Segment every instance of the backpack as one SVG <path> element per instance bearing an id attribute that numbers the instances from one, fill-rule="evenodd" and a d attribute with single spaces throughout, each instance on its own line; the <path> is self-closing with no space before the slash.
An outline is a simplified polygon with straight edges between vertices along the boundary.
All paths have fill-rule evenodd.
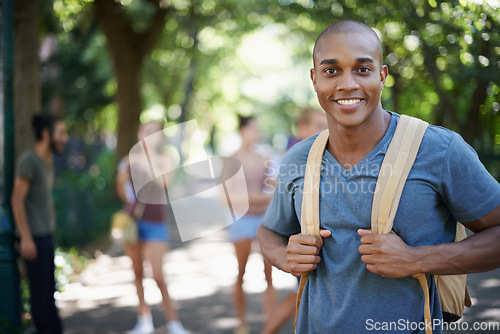
<path id="1" fill-rule="evenodd" d="M 407 178 L 415 160 L 423 137 L 428 126 L 427 122 L 405 115 L 401 115 L 392 139 L 383 161 L 377 181 L 373 200 L 371 220 L 371 226 L 372 234 L 385 234 L 391 231 L 401 195 Z M 326 129 L 318 135 L 309 151 L 304 180 L 301 219 L 301 233 L 305 235 L 315 235 L 322 241 L 320 234 L 319 207 L 319 191 L 322 157 L 328 141 L 329 133 Z M 443 320 L 447 322 L 457 321 L 463 314 L 464 306 L 471 307 L 471 301 L 467 291 L 466 282 L 466 275 L 434 275 L 443 314 Z M 426 324 L 426 334 L 432 334 L 429 294 L 426 274 L 417 274 L 412 276 L 418 279 L 425 297 L 424 316 Z M 302 293 L 308 277 L 308 272 L 301 276 L 297 298 L 296 315 L 298 312 Z M 456 242 L 463 240 L 467 237 L 464 226 L 457 222 Z"/>

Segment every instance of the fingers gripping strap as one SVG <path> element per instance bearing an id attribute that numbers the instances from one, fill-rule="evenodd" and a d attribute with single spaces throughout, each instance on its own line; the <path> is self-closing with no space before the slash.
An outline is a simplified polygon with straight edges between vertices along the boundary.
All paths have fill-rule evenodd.
<path id="1" fill-rule="evenodd" d="M 322 158 L 328 141 L 329 131 L 325 130 L 318 135 L 309 151 L 304 179 L 303 194 L 301 212 L 301 233 L 305 235 L 313 235 L 319 237 L 320 241 L 322 241 L 319 231 L 320 231 L 319 211 L 319 192 Z M 308 277 L 308 273 L 304 273 L 301 277 L 296 302 L 296 314 L 294 326 L 294 330 L 296 328 L 298 311 L 303 291 Z"/>

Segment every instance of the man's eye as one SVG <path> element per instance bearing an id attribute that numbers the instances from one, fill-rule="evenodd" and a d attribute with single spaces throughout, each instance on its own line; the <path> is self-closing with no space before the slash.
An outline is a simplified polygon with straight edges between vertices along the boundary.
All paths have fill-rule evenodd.
<path id="1" fill-rule="evenodd" d="M 372 68 L 365 66 L 360 68 L 359 67 L 359 72 L 362 73 L 366 73 L 372 70 L 370 69 Z"/>
<path id="2" fill-rule="evenodd" d="M 325 73 L 330 74 L 335 74 L 337 71 L 335 69 L 331 68 L 326 68 L 324 71 Z"/>

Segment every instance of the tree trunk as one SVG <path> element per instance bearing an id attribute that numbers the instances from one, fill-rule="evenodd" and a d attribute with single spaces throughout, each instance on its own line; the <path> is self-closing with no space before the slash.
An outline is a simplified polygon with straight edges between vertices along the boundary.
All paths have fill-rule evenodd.
<path id="1" fill-rule="evenodd" d="M 137 140 L 137 132 L 139 124 L 139 118 L 142 111 L 141 82 L 142 62 L 145 56 L 150 52 L 162 33 L 168 8 L 162 8 L 159 1 L 148 1 L 155 6 L 156 11 L 152 18 L 149 28 L 142 32 L 133 31 L 130 19 L 126 15 L 121 4 L 113 0 L 96 0 L 94 4 L 98 23 L 102 29 L 108 40 L 108 45 L 114 65 L 118 88 L 116 97 L 119 108 L 118 116 L 117 145 L 116 153 L 118 159 L 126 155 Z"/>
<path id="2" fill-rule="evenodd" d="M 186 81 L 184 100 L 181 104 L 181 115 L 179 119 L 179 123 L 187 122 L 188 117 L 188 107 L 194 87 L 194 82 L 195 82 L 197 66 L 196 51 L 198 47 L 198 38 L 197 38 L 199 29 L 196 20 L 195 8 L 195 4 L 191 3 L 190 11 L 189 30 L 189 36 L 193 39 L 192 54 L 187 76 Z"/>
<path id="3" fill-rule="evenodd" d="M 477 150 L 485 150 L 482 146 L 483 142 L 480 137 L 482 130 L 481 121 L 480 106 L 484 104 L 487 97 L 487 89 L 490 81 L 486 80 L 478 79 L 476 87 L 471 97 L 471 102 L 468 109 L 467 113 L 466 120 L 461 126 L 460 130 L 463 137 L 466 142 L 467 142 Z"/>
<path id="4" fill-rule="evenodd" d="M 40 112 L 41 104 L 41 97 L 39 71 L 38 38 L 39 38 L 39 0 L 16 0 L 14 4 L 14 116 L 15 138 L 15 155 L 16 159 L 26 149 L 33 146 L 34 142 L 34 137 L 31 122 L 32 115 L 36 112 Z"/>
<path id="5" fill-rule="evenodd" d="M 115 67 L 118 89 L 116 97 L 119 109 L 118 114 L 118 125 L 117 138 L 119 139 L 117 143 L 117 158 L 120 158 L 128 154 L 133 145 L 137 142 L 137 135 L 139 124 L 139 119 L 142 108 L 142 99 L 140 94 L 141 84 L 141 63 L 133 61 L 123 61 L 115 58 Z"/>

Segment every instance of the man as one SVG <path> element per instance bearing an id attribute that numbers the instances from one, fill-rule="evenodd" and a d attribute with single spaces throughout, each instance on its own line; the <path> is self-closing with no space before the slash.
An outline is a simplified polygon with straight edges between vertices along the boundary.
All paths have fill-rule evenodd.
<path id="1" fill-rule="evenodd" d="M 20 238 L 20 253 L 25 261 L 27 274 L 30 285 L 30 299 L 33 322 L 38 334 L 62 333 L 62 327 L 54 299 L 55 286 L 54 271 L 54 242 L 53 237 L 55 222 L 52 199 L 53 169 L 52 154 L 60 154 L 63 150 L 68 139 L 65 123 L 63 121 L 50 116 L 34 115 L 32 121 L 36 141 L 34 149 L 30 149 L 21 154 L 16 164 L 16 175 L 12 197 L 12 208 L 17 228 L 17 233 Z"/>
<path id="2" fill-rule="evenodd" d="M 323 246 L 316 237 L 300 235 L 300 215 L 304 174 L 307 156 L 315 136 L 296 144 L 284 157 L 273 198 L 258 233 L 263 253 L 273 265 L 296 276 L 309 272 L 309 278 L 304 290 L 298 316 L 297 333 L 378 333 L 372 325 L 399 321 L 408 327 L 389 329 L 383 333 L 424 333 L 424 296 L 417 280 L 410 276 L 417 273 L 434 274 L 459 274 L 486 271 L 500 267 L 500 186 L 486 170 L 471 147 L 456 133 L 440 127 L 430 126 L 425 133 L 417 158 L 406 183 L 394 222 L 393 232 L 387 235 L 370 235 L 371 210 L 374 190 L 381 164 L 400 116 L 382 109 L 380 95 L 389 70 L 382 63 L 382 51 L 379 39 L 373 30 L 358 21 L 343 20 L 330 25 L 317 39 L 313 53 L 314 67 L 311 71 L 311 79 L 319 101 L 327 116 L 329 132 L 329 141 L 323 157 L 320 191 L 320 221 Z M 428 279 L 433 321 L 441 321 L 442 316 L 434 280 Z M 456 220 L 477 234 L 454 244 Z M 441 333 L 441 326 L 436 326 L 433 333 Z"/>

